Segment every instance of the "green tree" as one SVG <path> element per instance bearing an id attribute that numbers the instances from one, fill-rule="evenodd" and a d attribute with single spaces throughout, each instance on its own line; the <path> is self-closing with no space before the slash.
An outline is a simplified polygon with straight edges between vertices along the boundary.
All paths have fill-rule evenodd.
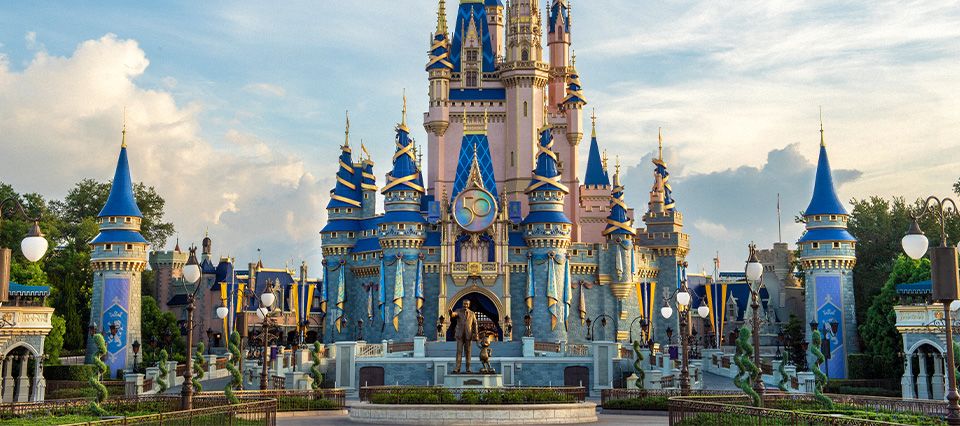
<path id="1" fill-rule="evenodd" d="M 897 284 L 917 282 L 930 279 L 930 261 L 926 258 L 914 260 L 904 255 L 899 255 L 895 260 L 892 270 L 880 291 L 873 299 L 866 313 L 866 320 L 859 325 L 859 333 L 862 340 L 870 343 L 864 347 L 864 354 L 873 356 L 875 371 L 893 378 L 900 377 L 903 373 L 903 364 L 899 359 L 897 354 L 903 351 L 902 337 L 896 328 L 896 315 L 893 308 L 898 302 L 898 295 L 896 289 Z"/>
<path id="2" fill-rule="evenodd" d="M 805 339 L 805 330 L 804 325 L 797 316 L 791 314 L 783 328 L 784 338 L 784 349 L 786 354 L 789 354 L 789 360 L 793 365 L 797 366 L 798 370 L 806 365 L 806 355 L 803 347 L 803 343 Z"/>
<path id="3" fill-rule="evenodd" d="M 44 341 L 44 352 L 48 357 L 47 363 L 53 365 L 59 365 L 60 361 L 59 357 L 64 343 L 64 335 L 66 331 L 66 320 L 60 315 L 54 314 L 51 319 L 52 326 L 51 330 Z"/>
<path id="4" fill-rule="evenodd" d="M 145 343 L 143 351 L 143 358 L 145 363 L 150 363 L 158 359 L 160 350 L 166 348 L 172 360 L 185 361 L 185 350 L 186 344 L 184 339 L 180 334 L 180 328 L 174 313 L 161 311 L 155 299 L 150 296 L 142 296 L 141 303 L 141 333 Z M 170 346 L 164 342 L 166 335 L 172 339 Z"/>

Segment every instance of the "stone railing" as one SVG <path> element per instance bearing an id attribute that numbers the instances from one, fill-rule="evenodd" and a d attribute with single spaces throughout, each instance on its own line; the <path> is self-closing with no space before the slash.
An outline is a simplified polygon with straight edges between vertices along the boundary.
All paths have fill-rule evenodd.
<path id="1" fill-rule="evenodd" d="M 412 352 L 414 349 L 414 342 L 389 342 L 387 345 L 387 353 L 408 352 Z"/>
<path id="2" fill-rule="evenodd" d="M 590 356 L 590 346 L 582 344 L 567 344 L 566 347 L 566 355 L 573 357 L 586 357 Z M 630 353 L 632 354 L 632 350 Z"/>
<path id="3" fill-rule="evenodd" d="M 363 343 L 357 345 L 357 358 L 374 357 L 380 357 L 384 356 L 384 345 L 380 344 Z"/>

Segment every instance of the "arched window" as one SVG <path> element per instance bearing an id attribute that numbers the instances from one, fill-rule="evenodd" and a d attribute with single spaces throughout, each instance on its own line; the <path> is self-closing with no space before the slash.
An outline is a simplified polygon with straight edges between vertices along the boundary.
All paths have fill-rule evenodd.
<path id="1" fill-rule="evenodd" d="M 523 113 L 524 117 L 527 117 L 528 113 L 528 105 L 526 101 L 523 104 Z"/>
<path id="2" fill-rule="evenodd" d="M 465 81 L 465 85 L 468 87 L 477 87 L 478 85 L 478 73 L 475 71 L 468 71 L 466 74 Z"/>
<path id="3" fill-rule="evenodd" d="M 529 59 L 529 53 L 527 49 L 525 47 L 522 51 L 521 56 L 521 60 L 524 61 L 528 61 Z"/>

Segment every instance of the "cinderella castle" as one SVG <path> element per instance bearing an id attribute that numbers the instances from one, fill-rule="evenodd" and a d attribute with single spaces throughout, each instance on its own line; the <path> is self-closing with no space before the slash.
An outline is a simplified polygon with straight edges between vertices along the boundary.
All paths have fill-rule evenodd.
<path id="1" fill-rule="evenodd" d="M 358 339 L 357 320 L 364 321 L 363 337 L 369 341 L 410 340 L 424 327 L 442 338 L 451 327 L 448 313 L 468 300 L 479 315 L 481 327 L 508 341 L 522 333 L 546 341 L 585 342 L 589 323 L 602 319 L 603 340 L 627 340 L 632 319 L 660 311 L 659 282 L 668 290 L 676 289 L 678 266 L 688 251 L 688 236 L 682 232 L 683 218 L 673 199 L 666 165 L 660 157 L 654 160 L 649 205 L 642 217 L 646 229 L 637 231 L 633 210 L 625 204 L 618 163 L 612 171 L 599 145 L 595 116 L 588 147 L 583 147 L 586 98 L 571 53 L 571 16 L 568 1 L 554 0 L 544 16 L 536 1 L 461 0 L 451 36 L 446 18 L 445 1 L 440 1 L 426 69 L 429 85 L 429 109 L 422 118 L 428 134 L 426 171 L 421 168 L 405 115 L 396 128 L 395 152 L 384 181 L 378 185 L 372 160 L 350 147 L 349 130 L 340 151 L 336 185 L 329 194 L 328 223 L 321 231 L 324 266 L 323 294 L 328 303 L 324 340 L 331 342 Z M 665 340 L 666 320 L 648 322 L 648 332 Z M 384 198 L 384 213 L 375 211 L 378 191 Z M 587 152 L 586 171 L 578 166 L 582 148 Z"/>
<path id="2" fill-rule="evenodd" d="M 579 168 L 587 100 L 573 58 L 571 10 L 567 0 L 552 0 L 544 11 L 537 0 L 460 0 L 451 36 L 444 0 L 439 0 L 436 29 L 429 39 L 429 58 L 425 66 L 429 87 L 429 107 L 422 119 L 428 135 L 425 166 L 410 135 L 405 100 L 385 178 L 380 182 L 367 149 L 350 142 L 349 118 L 327 207 L 328 221 L 320 232 L 323 260 L 319 279 L 308 277 L 306 263 L 299 270 L 270 269 L 255 261 L 244 271 L 227 257 L 214 267 L 210 238 L 203 240 L 202 293 L 198 300 L 198 318 L 208 321 L 210 336 L 225 336 L 235 329 L 245 336 L 258 323 L 256 294 L 273 290 L 279 303 L 281 345 L 292 346 L 319 341 L 336 348 L 336 384 L 352 388 L 363 383 L 398 382 L 443 382 L 455 323 L 450 314 L 469 300 L 481 330 L 495 334 L 505 384 L 591 383 L 594 389 L 610 385 L 633 367 L 618 345 L 635 339 L 670 346 L 679 327 L 675 294 L 686 279 L 694 298 L 690 307 L 699 314 L 694 323 L 708 347 L 724 345 L 725 335 L 747 322 L 750 287 L 742 271 L 687 278 L 685 260 L 690 246 L 662 153 L 651 161 L 649 202 L 639 217 L 625 201 L 625 189 L 618 162 L 611 168 L 598 140 L 596 116 L 592 114 L 585 171 Z M 820 156 L 812 200 L 804 215 L 807 229 L 798 242 L 802 275 L 794 273 L 793 254 L 784 242 L 759 252 L 764 271 L 761 295 L 765 320 L 782 325 L 791 314 L 830 329 L 831 377 L 846 376 L 846 354 L 857 351 L 852 275 L 856 241 L 845 229 L 849 217 L 835 190 L 821 129 Z M 124 143 L 108 201 L 98 219 L 102 232 L 92 241 L 94 274 L 91 330 L 109 331 L 108 358 L 112 371 L 130 367 L 132 342 L 140 338 L 140 273 L 148 263 L 147 243 L 139 233 L 141 214 L 135 203 Z M 185 319 L 185 293 L 194 291 L 178 277 L 188 255 L 177 250 L 149 253 L 161 306 Z M 216 307 L 229 306 L 230 318 L 215 319 Z M 410 353 L 427 368 L 411 368 Z M 209 337 L 211 346 L 222 347 L 221 337 Z M 378 196 L 383 196 L 383 212 L 377 212 Z M 567 357 L 551 358 L 548 353 L 565 353 Z"/>

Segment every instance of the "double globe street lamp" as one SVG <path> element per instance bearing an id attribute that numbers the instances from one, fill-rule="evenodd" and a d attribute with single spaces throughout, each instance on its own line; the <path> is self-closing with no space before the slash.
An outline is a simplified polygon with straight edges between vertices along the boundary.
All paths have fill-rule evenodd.
<path id="1" fill-rule="evenodd" d="M 679 312 L 679 323 L 681 334 L 680 338 L 681 342 L 681 353 L 680 387 L 682 395 L 688 395 L 690 390 L 689 375 L 689 341 L 691 334 L 691 328 L 692 324 L 690 316 L 690 305 L 693 297 L 689 291 L 685 271 L 687 262 L 677 265 L 682 267 L 683 274 L 680 283 L 681 286 L 675 294 L 677 304 Z M 673 309 L 666 300 L 660 312 L 662 317 L 666 319 L 670 318 L 673 313 Z M 710 312 L 709 307 L 703 304 L 701 299 L 697 312 L 700 317 L 704 318 L 708 317 Z"/>
<path id="2" fill-rule="evenodd" d="M 917 260 L 923 257 L 929 250 L 931 262 L 932 299 L 943 304 L 947 358 L 949 365 L 947 369 L 949 382 L 947 395 L 948 405 L 947 423 L 951 425 L 960 425 L 960 395 L 957 390 L 956 371 L 952 364 L 955 359 L 951 315 L 951 303 L 960 298 L 960 274 L 958 274 L 958 251 L 956 246 L 949 245 L 946 230 L 946 216 L 958 216 L 957 204 L 950 198 L 940 198 L 931 196 L 926 199 L 918 212 L 911 214 L 912 222 L 909 230 L 901 241 L 904 252 L 913 259 Z M 933 216 L 940 226 L 940 245 L 936 247 L 929 247 L 929 241 L 919 226 L 919 219 L 927 215 Z"/>
<path id="3" fill-rule="evenodd" d="M 193 372 L 193 356 L 192 352 L 193 344 L 194 314 L 196 307 L 196 298 L 201 286 L 199 282 L 202 274 L 199 263 L 196 257 L 196 246 L 189 249 L 190 254 L 187 262 L 182 269 L 182 276 L 185 283 L 185 287 L 187 299 L 187 318 L 186 329 L 187 333 L 186 358 L 186 368 L 184 374 L 184 381 L 181 391 L 181 407 L 184 411 L 192 409 L 193 387 L 192 380 Z M 192 293 L 186 285 L 195 285 Z"/>

